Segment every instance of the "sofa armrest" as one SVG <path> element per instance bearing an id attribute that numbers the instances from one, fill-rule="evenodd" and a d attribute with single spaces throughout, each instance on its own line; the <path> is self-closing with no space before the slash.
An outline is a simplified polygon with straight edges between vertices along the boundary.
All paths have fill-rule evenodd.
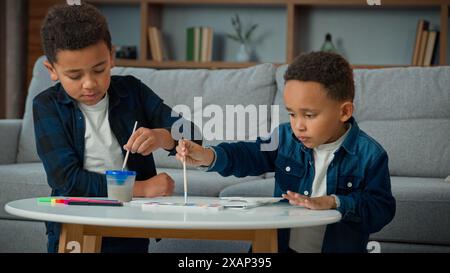
<path id="1" fill-rule="evenodd" d="M 11 164 L 16 163 L 16 161 L 18 150 L 19 138 L 22 124 L 22 120 L 16 119 L 2 119 L 0 122 L 0 164 Z"/>

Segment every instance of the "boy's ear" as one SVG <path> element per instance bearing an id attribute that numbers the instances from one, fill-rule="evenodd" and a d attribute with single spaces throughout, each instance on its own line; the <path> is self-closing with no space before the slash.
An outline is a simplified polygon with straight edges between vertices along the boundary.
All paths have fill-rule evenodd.
<path id="1" fill-rule="evenodd" d="M 352 102 L 348 101 L 345 101 L 341 106 L 341 108 L 340 121 L 344 123 L 345 122 L 346 122 L 351 118 L 353 114 L 354 106 Z"/>
<path id="2" fill-rule="evenodd" d="M 46 61 L 48 60 L 44 61 L 44 65 L 48 71 L 50 75 L 52 81 L 56 81 L 58 80 L 58 76 L 55 69 L 52 64 L 48 61 Z"/>

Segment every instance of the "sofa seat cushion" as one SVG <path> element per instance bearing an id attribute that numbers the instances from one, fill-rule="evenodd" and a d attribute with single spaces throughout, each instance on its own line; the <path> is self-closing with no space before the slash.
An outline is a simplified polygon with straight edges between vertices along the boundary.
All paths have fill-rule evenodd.
<path id="1" fill-rule="evenodd" d="M 18 219 L 18 217 L 8 214 L 4 209 L 5 204 L 11 201 L 42 196 L 50 196 L 51 190 L 47 182 L 46 175 L 42 163 L 22 163 L 20 164 L 0 165 L 0 187 L 1 191 L 0 198 L 0 218 L 14 219 Z"/>
<path id="2" fill-rule="evenodd" d="M 251 176 L 242 178 L 238 178 L 233 176 L 228 177 L 224 177 L 216 173 L 211 172 L 211 173 L 204 172 L 204 171 L 188 169 L 187 172 L 187 176 L 188 196 L 205 196 L 218 197 L 221 190 L 231 185 L 237 184 L 243 182 L 253 180 L 261 178 Z M 164 172 L 171 176 L 175 182 L 175 186 L 174 195 L 184 195 L 183 171 L 182 169 L 168 168 L 157 168 L 157 172 L 160 173 Z"/>
<path id="3" fill-rule="evenodd" d="M 371 235 L 371 239 L 383 241 L 404 242 L 408 242 L 428 244 L 445 245 L 450 244 L 450 183 L 444 181 L 444 179 L 436 178 L 398 177 L 391 177 L 392 187 L 392 191 L 397 203 L 397 209 L 396 214 L 392 222 L 390 223 L 379 232 Z"/>

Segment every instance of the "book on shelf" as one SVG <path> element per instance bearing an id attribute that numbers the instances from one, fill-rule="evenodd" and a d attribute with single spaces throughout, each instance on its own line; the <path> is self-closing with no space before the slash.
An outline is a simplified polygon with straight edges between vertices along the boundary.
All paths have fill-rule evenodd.
<path id="1" fill-rule="evenodd" d="M 420 66 L 423 65 L 425 53 L 426 45 L 428 38 L 428 34 L 429 34 L 428 30 L 425 30 L 422 32 L 421 39 L 419 53 L 418 59 L 416 64 Z"/>
<path id="2" fill-rule="evenodd" d="M 187 33 L 186 50 L 186 60 L 189 61 L 193 61 L 194 59 L 194 55 L 193 57 L 194 51 L 194 29 L 195 28 L 191 27 L 187 29 Z"/>
<path id="3" fill-rule="evenodd" d="M 422 64 L 422 65 L 427 66 L 429 66 L 433 64 L 433 57 L 435 56 L 437 49 L 437 39 L 439 32 L 435 30 L 432 30 L 428 32 L 428 38 L 426 44 L 424 56 L 424 60 Z"/>
<path id="4" fill-rule="evenodd" d="M 200 53 L 201 49 L 200 47 L 202 36 L 201 38 L 202 31 L 201 33 L 201 28 L 197 28 L 199 27 L 195 28 L 194 29 L 194 52 L 193 57 L 194 55 L 194 61 L 200 61 Z"/>
<path id="5" fill-rule="evenodd" d="M 191 27 L 186 30 L 186 61 L 204 62 L 208 62 L 212 61 L 213 34 L 213 29 L 210 27 Z"/>
<path id="6" fill-rule="evenodd" d="M 412 61 L 412 65 L 421 65 L 423 58 L 425 49 L 425 45 L 423 45 L 424 41 L 424 35 L 427 35 L 427 31 L 429 26 L 429 22 L 426 20 L 420 19 L 418 22 L 417 26 L 415 43 L 414 48 Z M 426 44 L 426 39 L 425 42 Z"/>
<path id="7" fill-rule="evenodd" d="M 156 27 L 152 26 L 151 25 L 148 29 L 148 34 L 150 49 L 152 60 L 160 62 L 166 59 L 167 59 L 166 52 L 164 46 L 162 34 L 160 29 Z"/>

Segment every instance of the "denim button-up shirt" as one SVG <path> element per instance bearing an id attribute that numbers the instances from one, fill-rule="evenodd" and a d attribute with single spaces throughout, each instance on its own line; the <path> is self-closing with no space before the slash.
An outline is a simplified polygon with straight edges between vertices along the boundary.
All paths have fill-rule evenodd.
<path id="1" fill-rule="evenodd" d="M 340 205 L 337 209 L 342 215 L 341 221 L 327 226 L 322 247 L 322 252 L 365 252 L 369 234 L 380 230 L 393 219 L 395 212 L 395 200 L 392 196 L 387 152 L 378 143 L 359 128 L 355 120 L 352 117 L 349 121 L 352 125 L 349 133 L 340 148 L 335 152 L 334 157 L 327 170 L 327 195 L 334 194 L 340 199 Z M 275 183 L 274 196 L 279 197 L 288 190 L 311 196 L 314 174 L 314 162 L 313 151 L 302 144 L 294 135 L 289 123 L 279 125 L 278 131 L 278 147 L 272 151 L 262 151 L 261 145 L 270 143 L 273 138 L 264 140 L 258 138 L 256 142 L 223 143 L 213 147 L 216 153 L 216 159 L 214 164 L 208 171 L 216 171 L 225 176 L 234 175 L 238 177 L 259 175 L 269 172 L 275 172 Z M 282 252 L 287 248 L 289 237 L 288 230 L 279 233 L 279 248 Z"/>

